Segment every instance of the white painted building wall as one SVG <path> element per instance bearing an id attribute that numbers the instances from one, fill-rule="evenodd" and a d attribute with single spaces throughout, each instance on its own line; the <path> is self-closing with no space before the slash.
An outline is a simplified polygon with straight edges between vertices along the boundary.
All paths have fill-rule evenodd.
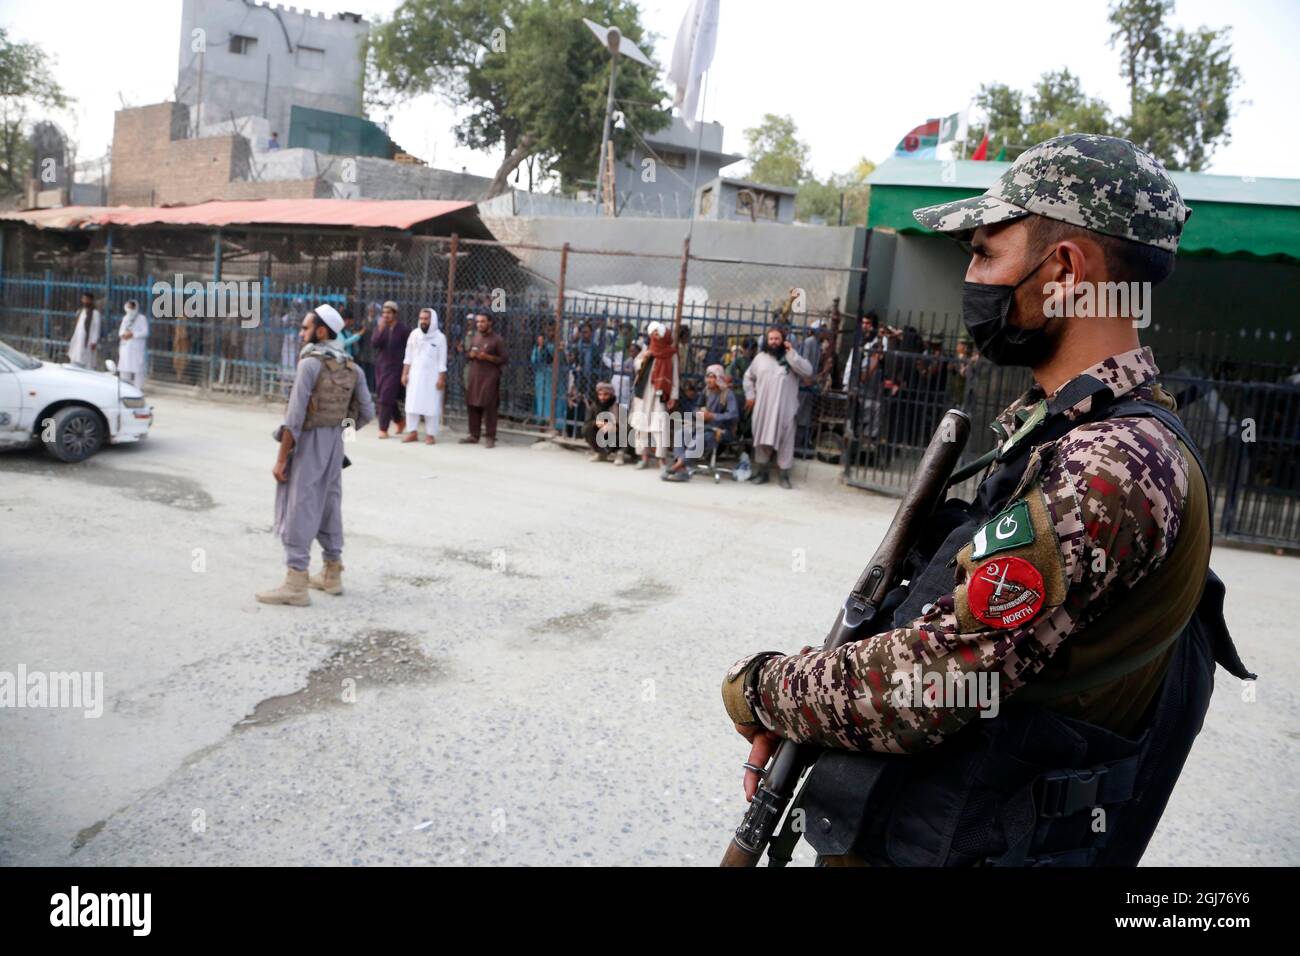
<path id="1" fill-rule="evenodd" d="M 194 107 L 199 101 L 202 71 L 202 125 L 249 115 L 264 116 L 283 146 L 288 144 L 291 106 L 295 105 L 362 117 L 363 63 L 361 53 L 369 22 L 346 15 L 331 16 L 304 9 L 264 3 L 245 4 L 242 0 L 183 0 L 181 31 L 178 55 L 178 101 Z"/>

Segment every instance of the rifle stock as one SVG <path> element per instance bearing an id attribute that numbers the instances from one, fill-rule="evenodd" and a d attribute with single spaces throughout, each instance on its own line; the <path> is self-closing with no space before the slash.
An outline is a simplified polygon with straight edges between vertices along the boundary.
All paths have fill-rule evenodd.
<path id="1" fill-rule="evenodd" d="M 932 437 L 885 536 L 841 608 L 822 648 L 829 651 L 876 633 L 874 618 L 886 594 L 898 584 L 903 561 L 924 524 L 940 501 L 970 434 L 970 416 L 958 409 L 948 409 Z M 818 749 L 783 739 L 774 753 L 756 793 L 721 862 L 721 867 L 752 867 L 758 864 L 791 800 L 800 777 L 816 758 Z"/>

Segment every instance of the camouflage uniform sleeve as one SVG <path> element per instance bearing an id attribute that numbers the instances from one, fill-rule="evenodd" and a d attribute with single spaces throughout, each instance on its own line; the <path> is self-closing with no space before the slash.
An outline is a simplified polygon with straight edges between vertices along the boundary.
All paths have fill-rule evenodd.
<path id="1" fill-rule="evenodd" d="M 984 709 L 994 709 L 1034 676 L 1069 636 L 1103 611 L 1111 598 L 1157 568 L 1173 545 L 1187 491 L 1187 466 L 1172 434 L 1156 421 L 1143 418 L 1104 421 L 1075 429 L 1055 444 L 1036 451 L 1011 506 L 983 527 L 993 529 L 1001 516 L 1029 517 L 1035 533 L 1031 541 L 979 553 L 979 535 L 958 554 L 955 587 L 910 624 L 831 651 L 756 660 L 744 693 L 759 722 L 784 737 L 838 749 L 902 753 L 922 751 L 940 743 Z M 1029 595 L 1019 610 L 993 611 L 1015 604 L 991 597 L 1007 585 L 1006 567 L 1013 566 Z"/>

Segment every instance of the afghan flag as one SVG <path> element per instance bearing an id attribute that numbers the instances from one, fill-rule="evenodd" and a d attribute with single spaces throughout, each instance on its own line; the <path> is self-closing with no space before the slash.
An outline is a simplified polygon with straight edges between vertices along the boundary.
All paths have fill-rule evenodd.
<path id="1" fill-rule="evenodd" d="M 929 119 L 925 124 L 916 127 L 900 140 L 895 150 L 894 158 L 905 159 L 935 159 L 940 129 L 940 119 Z"/>

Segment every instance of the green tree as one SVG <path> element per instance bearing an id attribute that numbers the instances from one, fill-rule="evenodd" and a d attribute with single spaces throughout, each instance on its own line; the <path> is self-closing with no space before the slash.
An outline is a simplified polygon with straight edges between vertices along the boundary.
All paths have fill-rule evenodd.
<path id="1" fill-rule="evenodd" d="M 798 138 L 796 125 L 792 117 L 767 113 L 758 126 L 744 130 L 750 164 L 750 178 L 756 182 L 789 187 L 797 187 L 809 178 L 809 146 Z"/>
<path id="2" fill-rule="evenodd" d="M 865 225 L 870 190 L 866 180 L 875 169 L 875 164 L 863 157 L 848 173 L 833 174 L 823 182 L 811 176 L 800 184 L 796 200 L 796 218 L 806 222 L 818 218 L 830 225 L 840 225 L 842 212 L 842 225 Z"/>
<path id="3" fill-rule="evenodd" d="M 831 176 L 825 182 L 810 176 L 799 184 L 796 198 L 795 219 L 806 222 L 818 219 L 827 224 L 838 225 L 841 191 L 834 183 L 835 176 Z"/>
<path id="4" fill-rule="evenodd" d="M 32 113 L 36 111 L 65 110 L 71 101 L 50 72 L 48 56 L 38 44 L 11 41 L 6 30 L 0 27 L 0 187 L 11 193 L 24 189 L 32 157 L 27 137 Z"/>
<path id="5" fill-rule="evenodd" d="M 1129 83 L 1130 112 L 1123 124 L 1124 134 L 1157 156 L 1172 169 L 1203 170 L 1217 148 L 1229 142 L 1233 96 L 1241 84 L 1241 72 L 1233 63 L 1228 28 L 1171 29 L 1164 20 L 1174 9 L 1173 0 L 1113 0 L 1108 16 L 1115 29 L 1110 41 L 1121 53 L 1121 74 Z"/>
<path id="6" fill-rule="evenodd" d="M 1026 119 L 1028 142 L 1034 143 L 1070 132 L 1097 133 L 1111 136 L 1115 131 L 1106 103 L 1101 99 L 1088 96 L 1083 92 L 1079 78 L 1066 69 L 1044 73 L 1036 85 L 1028 103 Z"/>
<path id="7" fill-rule="evenodd" d="M 1116 127 L 1103 100 L 1085 95 L 1078 78 L 1067 69 L 1045 72 L 1028 95 L 1002 84 L 982 85 L 975 102 L 989 117 L 985 125 L 972 124 L 968 136 L 968 144 L 979 144 L 987 130 L 990 136 L 989 157 L 995 156 L 1005 148 L 1009 158 L 1013 158 L 1030 145 L 1055 136 L 1071 132 L 1115 134 Z"/>
<path id="8" fill-rule="evenodd" d="M 533 161 L 541 174 L 558 174 L 563 190 L 594 180 L 602 135 L 610 57 L 582 22 L 583 17 L 613 25 L 644 50 L 648 41 L 635 0 L 403 0 L 390 20 L 378 24 L 371 34 L 369 99 L 385 106 L 421 93 L 434 93 L 466 116 L 454 131 L 460 144 L 479 150 L 503 149 L 504 157 L 485 198 L 505 190 L 509 175 L 523 162 Z M 619 61 L 615 95 L 629 130 L 615 132 L 616 149 L 627 150 L 637 132 L 651 132 L 668 124 L 671 115 L 660 106 L 666 96 L 653 71 L 623 56 Z"/>
<path id="9" fill-rule="evenodd" d="M 988 116 L 986 125 L 972 124 L 968 132 L 968 143 L 979 144 L 987 131 L 990 138 L 989 155 L 994 156 L 1004 148 L 1022 148 L 1026 140 L 1024 113 L 1025 107 L 1024 94 L 1001 83 L 981 84 L 980 90 L 975 99 L 975 104 Z"/>
<path id="10" fill-rule="evenodd" d="M 1111 46 L 1120 45 L 1122 54 L 1122 75 L 1127 81 L 1130 94 L 1129 115 L 1137 113 L 1140 92 L 1151 85 L 1163 61 L 1165 40 L 1163 24 L 1165 16 L 1173 12 L 1174 0 L 1121 0 L 1111 3 L 1108 18 L 1116 30 L 1111 37 Z"/>
<path id="11" fill-rule="evenodd" d="M 1000 83 L 982 85 L 975 101 L 989 117 L 985 126 L 971 125 L 969 142 L 978 143 L 987 130 L 990 137 L 990 157 L 1005 148 L 1011 160 L 1030 145 L 1066 132 L 1091 132 L 1124 136 L 1153 153 L 1170 169 L 1203 170 L 1218 147 L 1229 142 L 1233 96 L 1241 84 L 1241 72 L 1233 63 L 1228 28 L 1173 29 L 1164 21 L 1174 11 L 1174 0 L 1111 0 L 1108 19 L 1114 28 L 1110 45 L 1120 48 L 1121 72 L 1129 87 L 1129 111 L 1126 117 L 1112 117 L 1104 101 L 1086 95 L 1077 77 L 1066 69 L 1045 73 L 1027 95 Z"/>

